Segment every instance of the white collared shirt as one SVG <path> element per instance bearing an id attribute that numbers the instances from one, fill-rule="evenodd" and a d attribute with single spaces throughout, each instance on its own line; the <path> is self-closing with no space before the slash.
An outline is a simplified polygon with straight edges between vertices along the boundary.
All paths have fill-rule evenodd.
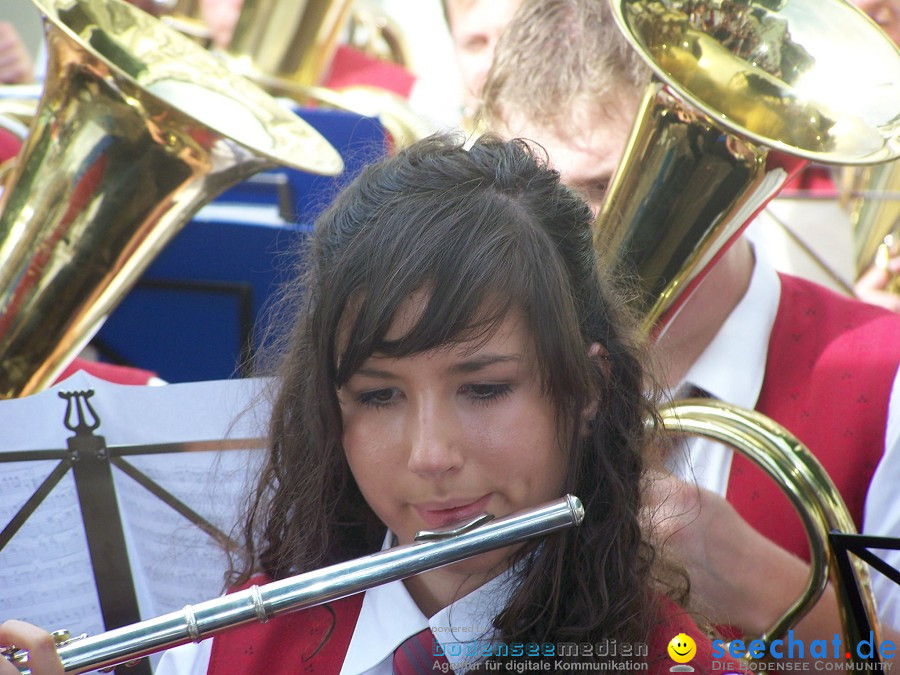
<path id="1" fill-rule="evenodd" d="M 692 386 L 698 387 L 717 399 L 749 409 L 755 409 L 762 388 L 769 342 L 780 300 L 781 286 L 776 271 L 758 252 L 749 288 L 705 351 L 689 370 L 678 391 L 685 391 Z M 870 482 L 864 507 L 863 530 L 864 534 L 900 537 L 900 500 L 897 496 L 897 487 L 900 483 L 900 368 L 895 375 L 888 407 L 888 416 L 885 433 L 885 452 Z M 724 445 L 704 439 L 690 439 L 685 453 L 676 456 L 676 465 L 672 467 L 676 474 L 722 496 L 726 494 L 733 452 Z M 879 617 L 900 630 L 900 587 L 873 570 L 872 585 L 877 600 Z M 900 569 L 900 551 L 877 551 L 879 557 Z"/>
<path id="2" fill-rule="evenodd" d="M 763 384 L 769 340 L 776 316 L 780 298 L 780 284 L 775 270 L 763 259 L 757 259 L 748 290 L 704 351 L 689 369 L 678 391 L 697 386 L 714 398 L 748 409 L 755 409 Z M 698 485 L 724 496 L 726 491 L 732 455 L 732 451 L 724 445 L 704 439 L 694 439 L 687 445 L 687 457 L 682 456 L 674 469 L 684 480 L 694 480 Z"/>
<path id="3" fill-rule="evenodd" d="M 404 584 L 400 581 L 373 588 L 365 593 L 358 621 L 340 675 L 390 675 L 393 652 L 403 641 L 428 627 L 440 645 L 455 673 L 465 672 L 466 654 L 480 654 L 480 647 L 494 643 L 493 617 L 501 611 L 509 595 L 510 572 L 492 580 L 428 619 L 422 613 L 409 595 Z"/>

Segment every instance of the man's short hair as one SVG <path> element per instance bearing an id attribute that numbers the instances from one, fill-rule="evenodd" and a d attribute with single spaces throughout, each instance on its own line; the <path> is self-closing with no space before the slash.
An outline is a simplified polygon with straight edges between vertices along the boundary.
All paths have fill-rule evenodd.
<path id="1" fill-rule="evenodd" d="M 638 53 L 627 41 L 616 24 L 607 0 L 525 0 L 499 40 L 483 92 L 482 116 L 490 126 L 502 125 L 511 113 L 524 117 L 534 124 L 560 124 L 576 102 L 587 100 L 602 108 L 622 96 L 635 96 L 649 80 L 650 71 Z"/>

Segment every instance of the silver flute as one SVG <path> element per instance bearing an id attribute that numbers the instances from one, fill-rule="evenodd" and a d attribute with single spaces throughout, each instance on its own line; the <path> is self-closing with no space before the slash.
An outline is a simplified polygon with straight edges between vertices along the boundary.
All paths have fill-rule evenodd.
<path id="1" fill-rule="evenodd" d="M 343 598 L 382 584 L 398 580 L 490 551 L 580 524 L 584 517 L 584 509 L 578 497 L 567 495 L 560 499 L 499 519 L 486 513 L 467 523 L 435 531 L 418 532 L 415 543 L 396 547 L 370 555 L 259 586 L 254 586 L 222 597 L 186 607 L 182 610 L 92 636 L 65 641 L 58 645 L 58 653 L 66 673 L 78 673 L 110 667 L 189 642 L 197 642 L 239 626 L 254 622 L 265 622 L 274 617 Z M 30 675 L 26 652 L 19 650 L 6 655 L 19 667 L 22 675 Z"/>

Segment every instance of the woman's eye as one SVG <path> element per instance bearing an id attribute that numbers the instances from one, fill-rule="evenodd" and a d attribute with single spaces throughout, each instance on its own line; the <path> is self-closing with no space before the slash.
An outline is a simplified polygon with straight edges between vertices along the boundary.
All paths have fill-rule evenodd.
<path id="1" fill-rule="evenodd" d="M 395 402 L 397 393 L 395 389 L 391 388 L 385 388 L 364 392 L 358 396 L 358 400 L 360 404 L 376 408 L 386 407 Z"/>
<path id="2" fill-rule="evenodd" d="M 598 180 L 591 184 L 587 191 L 588 201 L 593 204 L 602 204 L 608 191 L 609 183 L 607 180 Z"/>
<path id="3" fill-rule="evenodd" d="M 476 402 L 487 402 L 499 399 L 504 397 L 511 393 L 512 387 L 508 384 L 505 383 L 501 384 L 470 384 L 462 386 L 462 391 L 467 397 Z"/>

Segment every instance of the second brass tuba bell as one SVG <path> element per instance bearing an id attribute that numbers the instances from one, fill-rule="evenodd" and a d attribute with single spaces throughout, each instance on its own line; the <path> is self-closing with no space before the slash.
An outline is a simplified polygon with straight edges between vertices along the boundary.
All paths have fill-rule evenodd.
<path id="1" fill-rule="evenodd" d="M 335 90 L 320 85 L 332 66 L 342 31 L 347 29 L 348 19 L 354 8 L 354 0 L 244 0 L 230 45 L 219 54 L 230 67 L 254 81 L 274 95 L 290 98 L 302 104 L 318 104 L 377 118 L 391 137 L 394 147 L 403 147 L 425 136 L 430 129 L 401 96 L 387 89 L 365 85 L 354 85 Z"/>
<path id="2" fill-rule="evenodd" d="M 625 36 L 654 72 L 623 159 L 609 189 L 598 220 L 598 244 L 615 266 L 636 280 L 641 314 L 646 317 L 646 327 L 661 330 L 714 262 L 760 210 L 808 160 L 840 165 L 862 165 L 886 162 L 900 156 L 900 51 L 862 12 L 842 0 L 611 0 L 613 12 Z"/>
<path id="3" fill-rule="evenodd" d="M 48 66 L 44 92 L 27 140 L 3 191 L 0 216 L 0 399 L 30 394 L 46 386 L 93 335 L 157 253 L 200 207 L 231 185 L 264 168 L 283 165 L 326 175 L 342 171 L 341 157 L 315 130 L 246 80 L 234 74 L 190 40 L 122 0 L 32 0 L 45 17 Z"/>

